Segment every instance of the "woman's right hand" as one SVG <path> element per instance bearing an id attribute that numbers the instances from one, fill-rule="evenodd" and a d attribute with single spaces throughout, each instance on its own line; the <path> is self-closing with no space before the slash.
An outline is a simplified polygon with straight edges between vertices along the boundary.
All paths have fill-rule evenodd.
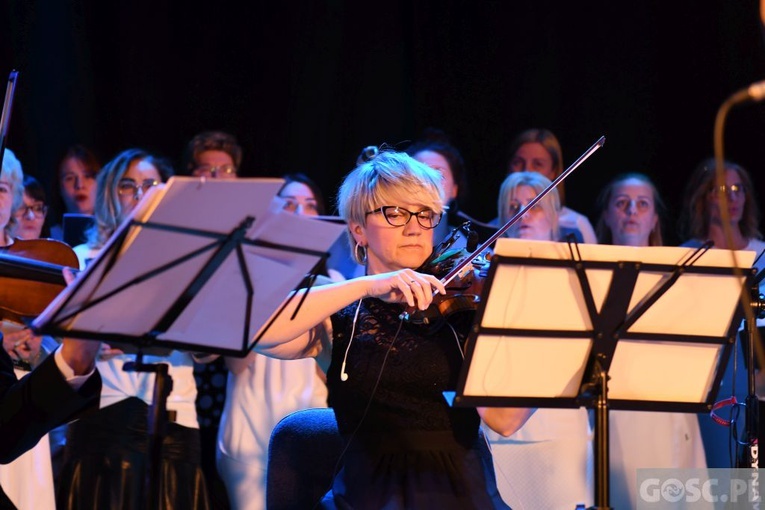
<path id="1" fill-rule="evenodd" d="M 3 347 L 13 359 L 27 362 L 31 364 L 40 356 L 41 343 L 42 337 L 32 334 L 31 329 L 25 328 L 18 331 L 10 332 L 3 334 Z"/>
<path id="2" fill-rule="evenodd" d="M 107 361 L 124 354 L 125 353 L 121 349 L 113 348 L 107 343 L 102 342 L 101 347 L 98 353 L 98 361 Z"/>
<path id="3" fill-rule="evenodd" d="M 371 283 L 365 296 L 378 298 L 384 301 L 393 303 L 397 302 L 406 303 L 410 306 L 425 310 L 429 307 L 433 300 L 434 291 L 446 295 L 445 285 L 433 275 L 419 273 L 411 269 L 404 269 L 398 271 L 365 277 Z"/>

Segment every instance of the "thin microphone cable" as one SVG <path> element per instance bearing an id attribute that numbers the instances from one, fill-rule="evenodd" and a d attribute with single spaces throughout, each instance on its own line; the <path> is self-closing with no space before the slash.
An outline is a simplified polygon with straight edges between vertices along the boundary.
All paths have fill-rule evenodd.
<path id="1" fill-rule="evenodd" d="M 346 348 L 341 366 L 340 378 L 343 382 L 348 380 L 349 377 L 346 371 L 346 366 L 347 358 L 351 344 L 352 344 L 355 334 L 355 330 L 363 298 L 360 298 L 355 312 L 353 321 L 352 326 L 351 334 Z"/>

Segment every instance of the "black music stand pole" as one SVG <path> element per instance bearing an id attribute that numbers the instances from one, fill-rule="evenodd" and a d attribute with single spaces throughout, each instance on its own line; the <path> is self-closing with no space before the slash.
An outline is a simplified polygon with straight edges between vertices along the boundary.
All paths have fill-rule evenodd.
<path id="1" fill-rule="evenodd" d="M 590 383 L 584 384 L 582 390 L 582 395 L 584 399 L 595 403 L 591 405 L 594 410 L 595 417 L 594 444 L 594 470 L 595 474 L 594 497 L 594 508 L 607 510 L 610 498 L 609 477 L 609 447 L 610 443 L 609 434 L 608 374 L 600 360 L 600 356 L 596 355 L 592 376 Z"/>
<path id="2" fill-rule="evenodd" d="M 756 337 L 756 321 L 745 320 L 745 325 L 744 330 L 747 337 L 745 356 L 746 356 L 747 372 L 747 384 L 748 390 L 745 402 L 746 417 L 745 422 L 745 441 L 746 447 L 739 459 L 737 468 L 758 468 L 759 406 L 759 400 L 756 394 L 755 375 L 755 365 L 754 344 Z"/>
<path id="3" fill-rule="evenodd" d="M 760 348 L 754 344 L 760 340 L 755 319 L 765 317 L 765 301 L 759 290 L 759 283 L 764 275 L 756 275 L 751 288 L 751 306 L 753 313 L 753 319 L 744 321 L 744 328 L 742 332 L 746 337 L 744 344 L 746 360 L 748 390 L 745 405 L 746 412 L 745 431 L 746 448 L 737 462 L 739 468 L 749 468 L 758 469 L 759 465 L 759 412 L 759 399 L 756 393 L 756 386 L 755 377 L 757 364 L 756 349 Z"/>
<path id="4" fill-rule="evenodd" d="M 597 393 L 595 408 L 595 447 L 594 458 L 595 480 L 595 508 L 607 510 L 610 498 L 609 485 L 609 418 L 608 393 L 608 375 L 600 363 L 596 361 L 595 379 L 594 383 Z"/>
<path id="5" fill-rule="evenodd" d="M 149 497 L 149 508 L 158 510 L 161 506 L 162 464 L 162 457 L 163 441 L 167 434 L 167 426 L 169 419 L 169 412 L 167 408 L 167 400 L 172 390 L 172 377 L 168 374 L 169 367 L 168 363 L 143 364 L 143 354 L 139 351 L 136 355 L 136 361 L 125 363 L 123 370 L 128 371 L 154 373 L 156 376 L 153 391 L 153 399 L 149 411 L 147 432 L 148 436 L 148 446 L 149 466 L 146 472 L 144 484 L 146 497 Z"/>

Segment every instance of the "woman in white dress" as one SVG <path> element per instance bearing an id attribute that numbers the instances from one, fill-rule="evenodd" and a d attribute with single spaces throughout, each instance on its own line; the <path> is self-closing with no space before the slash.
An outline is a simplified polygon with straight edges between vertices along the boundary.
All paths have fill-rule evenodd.
<path id="1" fill-rule="evenodd" d="M 615 508 L 628 510 L 636 508 L 638 499 L 637 470 L 643 468 L 705 469 L 707 465 L 697 414 L 644 411 L 611 411 L 609 415 L 610 491 L 609 505 Z M 598 203 L 601 213 L 595 227 L 600 241 L 604 244 L 645 247 L 662 245 L 661 216 L 664 206 L 655 186 L 648 176 L 638 173 L 629 173 L 615 177 L 600 193 Z"/>
<path id="2" fill-rule="evenodd" d="M 518 431 L 506 438 L 484 426 L 484 431 L 491 445 L 499 490 L 505 502 L 516 510 L 546 509 L 551 510 L 573 510 L 580 502 L 591 506 L 594 494 L 592 470 L 592 432 L 586 408 L 570 409 L 540 408 Z M 520 218 L 506 233 L 507 237 L 523 239 L 549 241 L 559 239 L 558 213 L 560 208 L 558 190 L 554 189 Z M 498 203 L 499 221 L 502 226 L 552 182 L 548 178 L 537 172 L 523 171 L 509 174 L 501 186 Z"/>
<path id="3" fill-rule="evenodd" d="M 716 181 L 716 161 L 712 158 L 707 158 L 699 163 L 687 181 L 680 220 L 680 230 L 684 240 L 683 246 L 697 247 L 707 240 L 714 242 L 713 248 L 755 251 L 756 256 L 754 264 L 758 271 L 765 269 L 765 256 L 761 256 L 765 248 L 760 229 L 760 213 L 752 180 L 748 171 L 732 161 L 723 161 L 724 183 L 719 187 Z M 708 417 L 701 417 L 701 426 L 709 468 L 735 468 L 742 454 L 742 445 L 734 443 L 730 428 L 718 425 Z M 744 402 L 748 392 L 746 362 L 740 345 L 728 365 L 719 391 L 718 400 L 735 395 L 739 402 Z M 762 423 L 765 406 L 762 399 L 765 394 L 765 371 L 756 365 L 757 394 L 760 399 L 760 423 Z M 727 205 L 727 224 L 720 208 L 720 194 L 725 194 Z M 729 408 L 719 410 L 717 414 L 728 419 Z M 765 326 L 765 320 L 757 319 L 758 328 Z M 765 293 L 765 281 L 760 283 L 760 293 Z M 732 243 L 728 242 L 726 232 L 730 233 Z M 761 432 L 760 439 L 765 435 Z M 742 424 L 744 414 L 742 409 Z"/>
<path id="4" fill-rule="evenodd" d="M 123 364 L 135 360 L 135 355 L 126 354 L 116 345 L 103 344 L 96 366 L 103 380 L 99 411 L 68 425 L 65 459 L 57 489 L 57 505 L 58 509 L 93 508 L 137 509 L 146 507 L 149 495 L 144 493 L 147 465 L 148 421 L 149 407 L 153 402 L 154 373 L 123 371 Z M 206 510 L 209 506 L 205 481 L 201 470 L 200 439 L 195 404 L 197 392 L 191 353 L 173 350 L 165 355 L 144 355 L 143 363 L 166 363 L 173 386 L 167 398 L 167 410 L 175 416 L 167 424 L 162 446 L 160 496 L 160 508 L 176 508 Z M 90 233 L 89 242 L 75 247 L 82 269 L 99 253 L 110 237 L 148 191 L 171 176 L 173 171 L 166 161 L 140 149 L 128 149 L 120 153 L 106 165 L 98 176 L 95 212 L 96 223 Z"/>
<path id="5" fill-rule="evenodd" d="M 295 411 L 308 408 L 327 407 L 327 391 L 324 375 L 313 358 L 280 360 L 252 352 L 247 358 L 225 358 L 229 369 L 225 405 L 220 424 L 217 445 L 217 465 L 219 474 L 225 485 L 232 508 L 240 510 L 260 510 L 265 508 L 266 498 L 266 477 L 268 446 L 272 430 L 282 418 Z M 303 174 L 285 175 L 285 184 L 277 195 L 284 200 L 284 209 L 292 213 L 313 216 L 325 213 L 322 196 L 316 184 Z M 338 272 L 330 271 L 332 280 L 343 280 Z"/>

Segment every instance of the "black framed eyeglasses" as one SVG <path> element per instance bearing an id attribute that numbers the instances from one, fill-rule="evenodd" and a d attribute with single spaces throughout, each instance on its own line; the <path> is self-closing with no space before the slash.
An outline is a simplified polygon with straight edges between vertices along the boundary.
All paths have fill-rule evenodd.
<path id="1" fill-rule="evenodd" d="M 119 181 L 117 188 L 118 194 L 124 196 L 131 195 L 135 198 L 139 198 L 139 189 L 144 194 L 153 187 L 158 185 L 159 181 L 146 179 L 140 183 L 138 183 L 132 179 L 124 179 Z"/>
<path id="2" fill-rule="evenodd" d="M 231 178 L 236 177 L 236 167 L 230 164 L 218 165 L 201 164 L 193 168 L 192 175 L 196 177 L 217 178 Z"/>
<path id="3" fill-rule="evenodd" d="M 395 227 L 402 227 L 408 224 L 412 217 L 416 217 L 419 225 L 425 229 L 432 229 L 438 226 L 442 217 L 442 213 L 438 213 L 428 208 L 422 210 L 417 212 L 413 212 L 397 206 L 383 206 L 379 208 L 365 213 L 366 215 L 378 213 L 383 215 L 388 224 Z"/>
<path id="4" fill-rule="evenodd" d="M 19 207 L 16 211 L 16 217 L 27 217 L 31 213 L 36 218 L 41 218 L 46 216 L 48 209 L 47 205 L 39 204 L 32 205 L 23 205 Z"/>
<path id="5" fill-rule="evenodd" d="M 744 192 L 743 186 L 739 184 L 734 184 L 730 185 L 726 185 L 716 186 L 712 189 L 716 193 L 720 192 L 734 198 L 739 196 L 743 194 Z"/>

